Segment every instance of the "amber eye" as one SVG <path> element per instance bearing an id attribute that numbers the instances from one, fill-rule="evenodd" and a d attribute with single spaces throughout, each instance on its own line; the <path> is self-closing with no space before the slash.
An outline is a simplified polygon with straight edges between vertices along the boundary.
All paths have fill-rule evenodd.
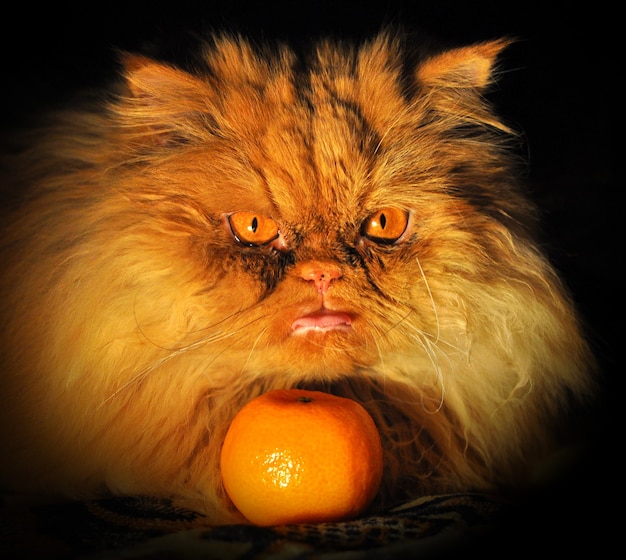
<path id="1" fill-rule="evenodd" d="M 406 229 L 408 224 L 408 215 L 406 211 L 396 208 L 391 207 L 382 209 L 369 216 L 363 223 L 361 229 L 362 235 L 378 243 L 389 244 L 395 242 L 402 236 Z"/>
<path id="2" fill-rule="evenodd" d="M 241 211 L 229 215 L 228 220 L 231 230 L 236 240 L 243 244 L 250 246 L 258 246 L 266 244 L 276 239 L 279 235 L 279 230 L 278 226 L 274 220 L 253 212 Z"/>

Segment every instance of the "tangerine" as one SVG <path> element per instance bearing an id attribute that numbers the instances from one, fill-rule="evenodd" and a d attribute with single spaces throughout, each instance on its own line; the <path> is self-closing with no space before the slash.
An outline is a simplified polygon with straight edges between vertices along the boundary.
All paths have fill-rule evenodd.
<path id="1" fill-rule="evenodd" d="M 298 389 L 271 390 L 253 399 L 241 409 L 232 422 L 225 438 L 220 458 L 222 479 L 225 490 L 242 515 L 255 525 L 266 526 L 280 524 L 348 520 L 363 512 L 374 498 L 380 486 L 383 472 L 383 453 L 380 437 L 374 421 L 362 405 L 353 400 L 323 392 Z"/>

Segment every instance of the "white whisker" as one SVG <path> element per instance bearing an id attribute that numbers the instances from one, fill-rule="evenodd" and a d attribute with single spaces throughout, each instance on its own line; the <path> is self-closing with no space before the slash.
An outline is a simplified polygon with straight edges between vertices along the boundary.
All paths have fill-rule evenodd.
<path id="1" fill-rule="evenodd" d="M 156 370 L 164 364 L 170 361 L 180 355 L 207 344 L 228 338 L 233 335 L 231 333 L 221 336 L 210 336 L 204 337 L 183 347 L 171 350 L 169 354 L 157 360 L 130 378 L 127 382 L 122 385 L 111 394 L 101 401 L 99 408 L 105 405 L 110 401 L 133 385 L 139 383 L 148 377 L 152 372 Z"/>
<path id="2" fill-rule="evenodd" d="M 252 324 L 262 319 L 262 317 L 257 317 L 238 328 L 229 332 L 221 332 L 206 335 L 195 341 L 180 347 L 172 348 L 166 348 L 150 340 L 142 330 L 139 324 L 137 325 L 140 332 L 154 346 L 168 351 L 169 353 L 138 372 L 126 382 L 100 402 L 99 408 L 103 406 L 135 384 L 140 383 L 156 370 L 173 359 L 183 354 L 204 346 L 231 338 Z M 206 329 L 213 329 L 225 321 L 221 321 L 213 325 Z M 229 316 L 230 319 L 243 311 L 241 311 Z M 219 354 L 215 354 L 212 359 L 216 359 Z"/>
<path id="3" fill-rule="evenodd" d="M 245 361 L 241 367 L 240 369 L 240 373 L 242 373 L 249 362 L 253 353 L 254 353 L 256 347 L 259 341 L 265 333 L 270 329 L 267 325 L 265 328 L 263 328 L 255 340 L 251 348 Z"/>
<path id="4" fill-rule="evenodd" d="M 429 284 L 422 267 L 419 259 L 416 255 L 415 259 L 419 268 L 431 302 L 434 314 L 436 324 L 437 328 L 437 333 L 435 343 L 439 342 L 440 332 L 440 325 L 439 320 L 436 303 L 435 303 Z"/>
<path id="5" fill-rule="evenodd" d="M 422 345 L 434 369 L 440 384 L 441 389 L 439 402 L 434 411 L 429 411 L 424 405 L 424 410 L 427 412 L 434 413 L 438 412 L 443 406 L 445 395 L 445 388 L 444 377 L 437 356 L 437 350 L 439 349 L 435 342 L 433 342 L 424 337 L 422 340 Z"/>

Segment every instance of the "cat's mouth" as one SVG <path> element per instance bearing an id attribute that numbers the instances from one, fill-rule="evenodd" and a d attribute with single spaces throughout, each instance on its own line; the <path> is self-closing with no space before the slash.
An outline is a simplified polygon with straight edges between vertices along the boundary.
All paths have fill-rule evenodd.
<path id="1" fill-rule="evenodd" d="M 346 313 L 327 309 L 320 309 L 320 310 L 304 315 L 296 319 L 292 324 L 292 329 L 295 334 L 302 334 L 313 331 L 322 332 L 337 330 L 351 330 L 352 317 Z"/>

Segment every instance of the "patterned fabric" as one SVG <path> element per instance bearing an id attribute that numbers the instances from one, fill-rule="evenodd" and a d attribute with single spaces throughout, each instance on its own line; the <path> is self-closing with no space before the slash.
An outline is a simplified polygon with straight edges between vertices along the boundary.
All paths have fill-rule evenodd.
<path id="1" fill-rule="evenodd" d="M 140 497 L 113 498 L 94 501 L 42 506 L 6 502 L 2 510 L 2 539 L 0 553 L 1 558 L 75 558 L 101 560 L 126 558 L 153 560 L 164 558 L 237 560 L 278 559 L 314 559 L 335 560 L 386 559 L 406 555 L 412 558 L 417 554 L 421 558 L 438 556 L 475 542 L 496 525 L 509 508 L 506 503 L 489 496 L 474 494 L 454 494 L 424 497 L 382 515 L 375 515 L 348 522 L 288 525 L 264 528 L 249 525 L 207 526 L 199 513 L 174 507 L 169 501 Z"/>

